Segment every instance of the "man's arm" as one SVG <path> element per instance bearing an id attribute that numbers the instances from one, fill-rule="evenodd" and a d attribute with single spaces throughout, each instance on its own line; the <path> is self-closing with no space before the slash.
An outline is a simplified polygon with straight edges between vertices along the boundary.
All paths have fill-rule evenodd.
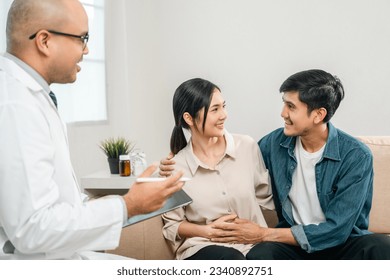
<path id="1" fill-rule="evenodd" d="M 292 233 L 290 228 L 265 228 L 258 225 L 248 220 L 242 219 L 235 219 L 233 223 L 224 223 L 216 224 L 213 228 L 221 230 L 216 234 L 222 237 L 210 239 L 214 242 L 233 243 L 253 244 L 263 242 L 279 242 L 292 245 L 298 245 Z"/>
<path id="2" fill-rule="evenodd" d="M 331 183 L 329 189 L 332 188 L 330 193 L 323 195 L 322 199 L 329 199 L 327 206 L 323 209 L 326 219 L 325 221 L 319 224 L 299 225 L 294 225 L 291 229 L 296 239 L 305 251 L 312 252 L 336 246 L 346 241 L 350 236 L 353 231 L 367 230 L 368 224 L 368 218 L 372 196 L 373 169 L 372 168 L 372 157 L 370 153 L 357 150 L 353 153 L 349 153 L 347 157 L 343 158 L 343 163 L 337 172 L 331 173 L 332 169 L 330 169 L 322 176 L 332 177 Z"/>

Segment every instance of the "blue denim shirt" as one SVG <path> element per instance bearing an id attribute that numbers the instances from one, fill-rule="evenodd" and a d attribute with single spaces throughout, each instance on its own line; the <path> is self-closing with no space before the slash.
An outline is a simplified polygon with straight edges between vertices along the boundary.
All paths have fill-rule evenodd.
<path id="1" fill-rule="evenodd" d="M 368 234 L 368 218 L 371 207 L 373 187 L 373 164 L 371 152 L 366 145 L 328 123 L 329 132 L 326 146 L 321 159 L 315 166 L 316 187 L 320 205 L 327 221 L 318 224 L 298 225 L 294 222 L 291 203 L 288 196 L 292 183 L 292 176 L 297 164 L 294 152 L 297 137 L 288 137 L 284 135 L 283 128 L 278 129 L 263 137 L 258 143 L 262 153 L 266 166 L 270 172 L 275 204 L 279 220 L 277 227 L 291 227 L 292 234 L 303 250 L 310 253 L 339 245 L 343 243 L 350 237 Z"/>

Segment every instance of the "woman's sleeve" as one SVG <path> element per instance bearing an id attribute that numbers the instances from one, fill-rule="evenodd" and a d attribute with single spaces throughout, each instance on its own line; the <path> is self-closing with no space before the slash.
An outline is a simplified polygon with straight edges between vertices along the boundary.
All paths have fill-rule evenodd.
<path id="1" fill-rule="evenodd" d="M 273 200 L 271 184 L 271 181 L 269 177 L 269 173 L 265 166 L 263 158 L 260 152 L 259 146 L 253 141 L 252 148 L 253 159 L 254 169 L 254 174 L 255 192 L 258 204 L 262 207 L 270 210 L 274 210 L 275 208 Z"/>
<path id="2" fill-rule="evenodd" d="M 166 213 L 162 215 L 163 220 L 164 224 L 163 230 L 163 234 L 166 239 L 171 241 L 174 243 L 177 241 L 181 240 L 181 238 L 178 233 L 178 229 L 180 225 L 185 219 L 185 214 L 184 207 L 183 209 L 182 207 Z"/>

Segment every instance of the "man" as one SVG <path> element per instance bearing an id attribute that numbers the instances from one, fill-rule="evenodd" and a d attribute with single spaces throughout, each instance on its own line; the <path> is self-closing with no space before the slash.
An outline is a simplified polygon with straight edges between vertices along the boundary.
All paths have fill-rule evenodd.
<path id="1" fill-rule="evenodd" d="M 373 178 L 372 156 L 370 150 L 363 144 L 351 136 L 336 128 L 329 122 L 344 96 L 344 89 L 339 79 L 322 70 L 308 70 L 291 75 L 280 87 L 284 104 L 281 115 L 285 122 L 285 126 L 269 134 L 258 142 L 271 178 L 275 205 L 279 220 L 278 228 L 263 228 L 246 220 L 236 219 L 234 223 L 221 223 L 215 227 L 221 229 L 220 236 L 212 241 L 256 244 L 257 249 L 247 255 L 247 259 L 390 259 L 390 238 L 379 234 L 371 234 L 368 230 L 368 218 L 372 202 Z"/>
<path id="2" fill-rule="evenodd" d="M 123 223 L 131 216 L 156 210 L 161 207 L 169 196 L 182 187 L 183 183 L 178 181 L 182 173 L 163 182 L 134 184 L 126 195 L 109 197 L 86 201 L 77 184 L 70 159 L 65 128 L 58 114 L 56 101 L 48 86 L 53 83 L 70 83 L 75 81 L 77 73 L 81 69 L 78 64 L 88 52 L 88 20 L 85 10 L 78 0 L 15 0 L 10 9 L 7 21 L 7 53 L 0 56 L 0 241 L 0 259 L 54 259 L 115 258 L 113 256 L 91 252 L 97 250 L 113 249 L 118 245 Z M 156 168 L 149 167 L 142 176 L 150 176 Z"/>

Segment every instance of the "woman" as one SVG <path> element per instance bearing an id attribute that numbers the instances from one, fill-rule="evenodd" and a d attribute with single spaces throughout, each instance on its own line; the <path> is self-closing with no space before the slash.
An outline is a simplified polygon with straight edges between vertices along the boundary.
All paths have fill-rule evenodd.
<path id="1" fill-rule="evenodd" d="M 267 171 L 264 165 L 257 143 L 248 136 L 231 134 L 226 131 L 224 126 L 227 116 L 224 99 L 219 88 L 211 82 L 198 78 L 186 81 L 177 88 L 173 98 L 173 107 L 175 123 L 171 138 L 171 152 L 175 155 L 176 169 L 184 171 L 184 176 L 192 178 L 183 188 L 192 197 L 193 203 L 188 206 L 166 213 L 163 217 L 165 225 L 163 231 L 165 238 L 171 241 L 176 247 L 176 259 L 245 259 L 245 255 L 249 252 L 254 244 L 231 244 L 210 242 L 211 238 L 218 237 L 218 230 L 213 228 L 214 223 L 232 222 L 236 218 L 247 219 L 263 227 L 267 226 L 259 205 L 270 209 L 274 209 Z M 182 128 L 189 129 L 191 136 L 188 144 Z"/>

